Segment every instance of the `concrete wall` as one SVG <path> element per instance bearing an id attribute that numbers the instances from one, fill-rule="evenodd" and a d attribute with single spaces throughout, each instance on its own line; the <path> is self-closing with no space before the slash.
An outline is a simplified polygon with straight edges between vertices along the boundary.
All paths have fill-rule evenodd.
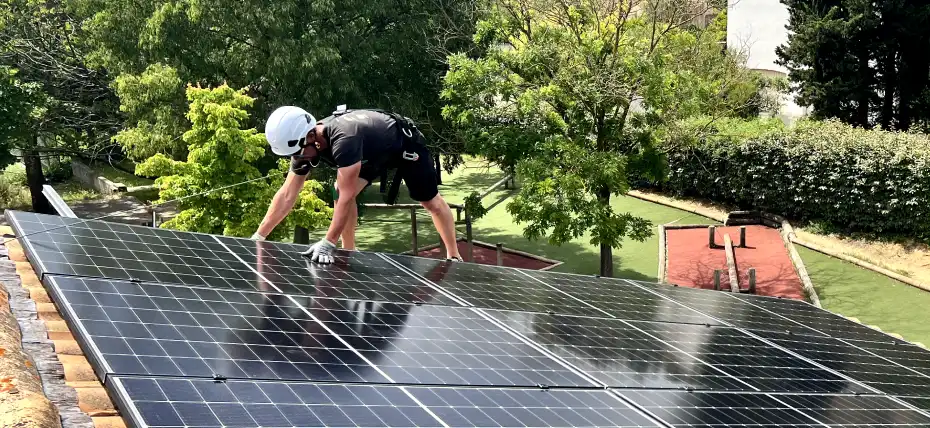
<path id="1" fill-rule="evenodd" d="M 126 186 L 121 183 L 115 183 L 98 174 L 90 167 L 76 160 L 72 160 L 71 166 L 74 179 L 89 188 L 94 189 L 103 194 L 112 194 L 126 191 Z"/>

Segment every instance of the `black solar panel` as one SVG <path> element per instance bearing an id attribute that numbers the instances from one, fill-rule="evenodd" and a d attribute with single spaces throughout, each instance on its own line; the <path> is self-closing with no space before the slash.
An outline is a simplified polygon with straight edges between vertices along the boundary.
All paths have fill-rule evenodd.
<path id="1" fill-rule="evenodd" d="M 756 297 L 752 298 L 742 295 L 733 295 L 753 305 L 781 315 L 832 337 L 847 339 L 882 341 L 888 340 L 889 336 L 881 332 L 819 308 L 807 303 L 790 299 L 766 298 Z"/>
<path id="2" fill-rule="evenodd" d="M 545 312 L 549 311 L 568 314 L 599 314 L 596 308 L 539 281 L 534 280 L 521 271 L 514 269 L 465 263 L 455 263 L 432 259 L 395 255 L 391 255 L 387 257 L 459 298 L 470 305 L 483 308 Z"/>
<path id="3" fill-rule="evenodd" d="M 734 298 L 731 293 L 712 293 L 702 290 L 685 287 L 673 287 L 647 283 L 640 281 L 630 281 L 639 286 L 645 288 L 707 315 L 722 321 L 732 326 L 754 330 L 790 331 L 806 334 L 819 335 L 823 334 L 792 321 L 777 314 L 739 299 Z"/>
<path id="4" fill-rule="evenodd" d="M 622 280 L 610 278 L 599 278 L 545 271 L 528 271 L 530 276 L 569 294 L 574 298 L 592 305 L 603 313 L 620 319 L 700 324 L 720 324 L 720 322 L 642 289 Z"/>
<path id="5" fill-rule="evenodd" d="M 79 331 L 86 343 L 98 352 L 100 371 L 106 374 L 123 374 L 212 377 L 301 380 L 386 381 L 384 377 L 315 321 L 305 307 L 313 307 L 307 301 L 280 295 L 239 292 L 157 284 L 143 284 L 87 278 L 48 276 L 46 281 L 63 311 L 80 326 Z"/>
<path id="6" fill-rule="evenodd" d="M 930 378 L 907 368 L 895 364 L 879 356 L 840 340 L 834 338 L 770 332 L 757 332 L 759 336 L 808 359 L 890 395 L 910 395 L 930 397 Z"/>
<path id="7" fill-rule="evenodd" d="M 261 290 L 267 286 L 249 269 L 210 235 L 177 232 L 165 229 L 138 227 L 99 221 L 83 221 L 70 218 L 21 212 L 8 212 L 7 216 L 19 235 L 31 234 L 24 239 L 27 250 L 39 275 L 54 274 L 182 284 L 241 290 Z"/>
<path id="8" fill-rule="evenodd" d="M 117 389 L 122 390 L 135 408 L 134 415 L 149 427 L 289 426 L 366 427 L 599 427 L 648 427 L 657 425 L 638 411 L 631 408 L 606 390 L 551 390 L 508 388 L 407 387 L 384 385 L 328 384 L 240 381 L 216 382 L 200 379 L 135 377 L 115 377 L 113 381 Z"/>
<path id="9" fill-rule="evenodd" d="M 674 427 L 824 427 L 860 427 L 893 426 L 923 427 L 930 426 L 930 417 L 885 397 L 808 394 L 775 395 L 763 394 L 662 391 L 624 391 L 622 394 L 638 405 L 653 413 Z"/>
<path id="10" fill-rule="evenodd" d="M 28 255 L 129 425 L 142 427 L 297 426 L 527 426 L 531 427 L 644 426 L 706 427 L 825 426 L 930 426 L 930 352 L 802 302 L 670 287 L 634 281 L 496 267 L 363 252 L 337 252 L 336 263 L 326 266 L 311 264 L 299 254 L 306 246 L 213 236 L 17 212 L 7 213 Z"/>

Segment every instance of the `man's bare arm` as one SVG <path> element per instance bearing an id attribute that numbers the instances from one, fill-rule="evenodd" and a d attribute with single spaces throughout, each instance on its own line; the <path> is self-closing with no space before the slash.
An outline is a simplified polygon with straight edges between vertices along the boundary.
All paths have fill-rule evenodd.
<path id="1" fill-rule="evenodd" d="M 350 166 L 337 169 L 337 176 L 336 181 L 340 196 L 335 204 L 332 222 L 325 238 L 332 243 L 336 243 L 347 224 L 351 213 L 355 206 L 355 199 L 358 192 L 359 179 L 359 175 L 361 168 L 361 161 Z"/>
<path id="2" fill-rule="evenodd" d="M 300 175 L 290 172 L 283 185 L 276 193 L 263 220 L 258 228 L 257 233 L 264 237 L 268 236 L 274 229 L 287 215 L 291 211 L 302 188 L 307 178 L 307 175 Z"/>

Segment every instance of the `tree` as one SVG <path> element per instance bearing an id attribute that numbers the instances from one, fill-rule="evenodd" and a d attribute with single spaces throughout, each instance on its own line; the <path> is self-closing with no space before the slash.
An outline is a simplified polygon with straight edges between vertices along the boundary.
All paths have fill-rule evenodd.
<path id="1" fill-rule="evenodd" d="M 523 177 L 524 186 L 507 208 L 517 221 L 527 224 L 523 233 L 530 239 L 546 237 L 555 245 L 586 235 L 601 249 L 601 275 L 613 275 L 612 248 L 620 247 L 624 238 L 644 240 L 651 234 L 651 222 L 628 213 L 618 212 L 610 203 L 611 196 L 628 191 L 627 177 L 631 168 L 642 168 L 639 173 L 657 175 L 660 167 L 655 143 L 665 133 L 674 131 L 675 122 L 699 112 L 714 115 L 730 115 L 754 94 L 754 86 L 745 84 L 748 75 L 738 68 L 739 58 L 721 52 L 719 41 L 724 30 L 719 23 L 706 30 L 691 30 L 685 27 L 712 6 L 702 1 L 619 1 L 585 0 L 571 1 L 503 0 L 495 2 L 488 18 L 479 22 L 475 37 L 479 44 L 490 47 L 477 59 L 460 54 L 451 56 L 442 94 L 447 103 L 443 114 L 467 136 L 467 152 L 483 155 L 506 169 L 513 168 Z"/>
<path id="2" fill-rule="evenodd" d="M 777 49 L 780 64 L 789 69 L 789 77 L 798 92 L 797 100 L 799 104 L 812 106 L 814 119 L 835 118 L 856 126 L 906 130 L 914 124 L 926 128 L 930 114 L 930 61 L 924 53 L 930 45 L 930 8 L 923 2 L 912 0 L 833 0 L 814 2 L 799 0 L 782 0 L 789 10 L 788 42 Z"/>
<path id="3" fill-rule="evenodd" d="M 289 164 L 282 160 L 269 178 L 263 178 L 260 172 L 252 163 L 263 156 L 266 146 L 265 137 L 253 128 L 241 129 L 249 117 L 247 110 L 255 101 L 242 90 L 237 91 L 225 85 L 213 89 L 188 87 L 190 129 L 182 137 L 188 145 L 187 161 L 176 161 L 159 152 L 136 168 L 141 174 L 160 177 L 155 181 L 160 191 L 160 201 L 179 200 L 179 214 L 161 226 L 172 229 L 238 236 L 248 236 L 257 228 L 275 191 L 282 185 Z M 284 225 L 313 228 L 327 225 L 333 211 L 313 193 L 322 191 L 322 186 L 316 181 L 308 180 Z M 278 227 L 271 238 L 279 238 L 286 235 L 285 228 Z"/>
<path id="4" fill-rule="evenodd" d="M 43 213 L 53 213 L 50 204 L 42 194 L 43 179 L 40 159 L 36 151 L 36 140 L 42 131 L 42 127 L 47 113 L 48 98 L 42 91 L 38 83 L 22 82 L 17 75 L 17 70 L 4 66 L 0 66 L 0 143 L 6 147 L 0 147 L 0 166 L 6 167 L 14 158 L 11 152 L 14 148 L 21 153 L 26 170 L 26 180 L 32 199 L 33 211 Z"/>
<path id="5" fill-rule="evenodd" d="M 426 135 L 445 153 L 457 151 L 442 122 L 438 96 L 445 67 L 445 50 L 461 50 L 471 42 L 478 0 L 388 0 L 384 1 L 344 0 L 321 2 L 303 0 L 226 2 L 213 0 L 69 0 L 70 11 L 84 19 L 82 29 L 88 34 L 89 60 L 94 66 L 125 77 L 125 87 L 119 91 L 125 107 L 133 103 L 126 126 L 146 131 L 160 145 L 185 132 L 163 123 L 174 120 L 157 112 L 164 106 L 184 103 L 173 78 L 167 78 L 165 68 L 174 69 L 180 81 L 212 86 L 225 82 L 235 87 L 247 88 L 256 101 L 252 125 L 260 125 L 269 112 L 280 105 L 297 104 L 322 118 L 339 106 L 390 108 L 416 120 Z M 132 152 L 144 142 L 129 130 L 117 139 Z M 143 103 L 131 86 L 160 94 Z M 173 100 L 162 97 L 174 93 Z M 164 68 L 150 69 L 156 63 Z"/>

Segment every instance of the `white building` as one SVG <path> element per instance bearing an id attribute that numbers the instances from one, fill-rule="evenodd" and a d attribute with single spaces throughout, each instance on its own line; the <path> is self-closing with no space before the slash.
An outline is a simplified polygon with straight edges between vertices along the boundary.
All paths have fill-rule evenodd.
<path id="1" fill-rule="evenodd" d="M 747 53 L 747 67 L 771 76 L 787 77 L 788 70 L 777 64 L 776 48 L 781 45 L 787 43 L 788 32 L 786 26 L 789 20 L 789 14 L 786 7 L 778 0 L 728 0 L 727 47 Z M 792 122 L 808 113 L 808 109 L 794 103 L 794 94 L 785 95 L 778 117 L 787 122 Z"/>

